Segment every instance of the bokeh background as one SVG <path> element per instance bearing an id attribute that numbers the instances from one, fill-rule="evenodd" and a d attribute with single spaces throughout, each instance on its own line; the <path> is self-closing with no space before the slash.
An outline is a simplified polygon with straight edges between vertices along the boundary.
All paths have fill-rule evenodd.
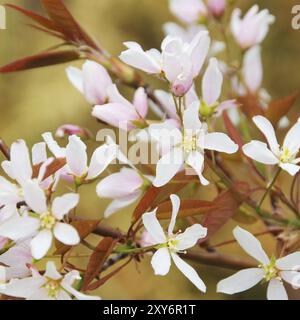
<path id="1" fill-rule="evenodd" d="M 31 145 L 39 141 L 41 133 L 48 131 L 55 131 L 59 125 L 67 123 L 77 124 L 88 128 L 95 133 L 101 127 L 90 115 L 91 108 L 68 81 L 65 72 L 66 64 L 52 67 L 5 75 L 0 75 L 0 135 L 9 144 L 19 138 L 23 138 Z M 148 48 L 159 47 L 163 35 L 162 24 L 168 21 L 175 21 L 174 17 L 169 13 L 167 0 L 67 0 L 65 2 L 75 16 L 89 33 L 93 34 L 106 49 L 116 56 L 123 50 L 122 41 L 135 40 Z M 228 297 L 215 294 L 215 284 L 221 279 L 232 274 L 232 271 L 203 265 L 195 266 L 203 279 L 208 285 L 208 293 L 202 296 L 174 267 L 169 276 L 163 278 L 154 276 L 150 266 L 150 260 L 147 256 L 145 261 L 137 266 L 133 263 L 100 289 L 98 294 L 107 299 L 265 299 L 265 289 L 263 285 L 244 294 Z M 277 19 L 263 45 L 264 75 L 264 85 L 274 98 L 279 98 L 290 94 L 300 88 L 299 62 L 300 50 L 300 31 L 293 30 L 291 26 L 291 8 L 298 1 L 288 0 L 278 0 L 246 1 L 237 1 L 238 6 L 247 9 L 254 3 L 258 3 L 261 8 L 268 8 Z M 7 30 L 0 30 L 0 66 L 21 57 L 42 51 L 57 43 L 55 39 L 31 29 L 24 24 L 29 21 L 16 12 L 7 9 Z M 81 190 L 82 199 L 79 210 L 81 214 L 93 218 L 99 218 L 108 202 L 95 197 L 95 185 Z M 130 220 L 131 207 L 116 214 L 105 223 L 112 226 L 120 226 L 126 230 Z M 5 1 L 41 12 L 40 0 L 11 1 Z M 223 247 L 223 252 L 236 253 L 243 256 L 243 252 L 234 245 Z M 223 238 L 230 239 L 233 225 L 228 225 L 222 232 Z M 273 252 L 274 244 L 269 237 L 263 237 L 269 251 Z M 259 232 L 264 229 L 259 225 L 254 228 Z M 218 236 L 211 242 L 218 242 Z M 159 82 L 154 82 L 154 86 L 159 86 Z"/>

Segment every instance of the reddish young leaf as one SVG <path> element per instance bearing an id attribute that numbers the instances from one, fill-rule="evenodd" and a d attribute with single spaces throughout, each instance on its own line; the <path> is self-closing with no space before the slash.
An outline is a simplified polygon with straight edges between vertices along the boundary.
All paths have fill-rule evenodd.
<path id="1" fill-rule="evenodd" d="M 47 179 L 47 178 L 55 173 L 63 167 L 64 167 L 66 163 L 66 159 L 64 158 L 56 158 L 48 165 L 46 171 L 44 175 L 43 180 Z"/>
<path id="2" fill-rule="evenodd" d="M 228 133 L 231 138 L 239 147 L 241 149 L 244 144 L 243 139 L 240 133 L 236 127 L 234 125 L 229 117 L 227 111 L 223 112 L 223 118 L 226 129 Z"/>
<path id="3" fill-rule="evenodd" d="M 6 4 L 6 6 L 11 8 L 20 12 L 26 16 L 30 18 L 37 23 L 42 26 L 46 28 L 57 32 L 62 33 L 63 30 L 56 25 L 56 23 L 55 23 L 49 19 L 38 14 L 30 10 L 11 4 Z"/>
<path id="4" fill-rule="evenodd" d="M 87 268 L 84 278 L 83 285 L 83 290 L 86 290 L 88 286 L 94 279 L 94 278 L 100 274 L 104 263 L 111 253 L 114 247 L 117 242 L 117 240 L 109 237 L 102 239 L 90 257 Z"/>
<path id="5" fill-rule="evenodd" d="M 241 103 L 241 108 L 244 113 L 245 113 L 251 120 L 253 116 L 258 115 L 263 115 L 264 113 L 264 112 L 257 99 L 258 98 L 253 95 L 249 94 L 247 95 L 239 98 L 237 102 Z"/>
<path id="6" fill-rule="evenodd" d="M 59 64 L 77 60 L 81 57 L 78 51 L 72 50 L 65 50 L 67 51 L 50 52 L 46 52 L 31 56 L 27 57 L 21 59 L 8 64 L 0 68 L 0 73 L 8 73 L 12 72 L 25 70 L 42 67 Z"/>
<path id="7" fill-rule="evenodd" d="M 67 38 L 77 43 L 80 42 L 87 45 L 99 50 L 99 48 L 89 35 L 83 30 L 66 7 L 61 0 L 42 0 L 43 5 L 49 16 L 60 29 L 62 29 Z"/>
<path id="8" fill-rule="evenodd" d="M 71 224 L 77 231 L 80 237 L 80 239 L 84 239 L 89 235 L 90 235 L 100 222 L 100 220 L 79 220 L 77 221 L 72 221 Z M 54 254 L 59 255 L 63 255 L 73 247 L 69 246 L 63 244 L 58 241 L 56 241 L 56 250 Z"/>
<path id="9" fill-rule="evenodd" d="M 132 259 L 131 258 L 128 260 L 123 264 L 107 275 L 102 278 L 98 280 L 93 282 L 93 283 L 88 286 L 86 290 L 88 291 L 92 291 L 97 289 L 104 284 L 111 278 L 119 272 L 126 266 L 130 263 Z"/>
<path id="10" fill-rule="evenodd" d="M 296 92 L 291 95 L 282 99 L 275 101 L 274 101 L 270 103 L 266 112 L 266 117 L 271 121 L 274 126 L 277 126 L 280 119 L 288 114 L 295 102 L 298 96 L 298 92 Z"/>
<path id="11" fill-rule="evenodd" d="M 208 228 L 208 234 L 206 238 L 201 240 L 200 242 L 204 242 L 216 232 L 223 226 L 232 218 L 239 208 L 243 202 L 246 197 L 251 193 L 250 188 L 248 184 L 244 182 L 236 182 L 232 187 L 232 188 L 223 192 L 219 195 L 217 197 L 213 202 L 217 205 L 217 208 L 209 211 L 206 215 L 202 223 L 206 227 Z M 242 193 L 244 196 L 244 198 L 238 198 L 236 195 L 236 190 L 238 190 L 240 195 Z"/>

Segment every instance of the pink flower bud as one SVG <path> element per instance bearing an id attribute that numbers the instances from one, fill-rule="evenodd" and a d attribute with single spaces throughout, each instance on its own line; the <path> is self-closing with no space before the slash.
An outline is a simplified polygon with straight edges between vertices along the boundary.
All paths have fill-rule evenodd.
<path id="1" fill-rule="evenodd" d="M 218 18 L 222 16 L 225 10 L 226 4 L 226 0 L 208 0 L 207 5 L 209 10 L 214 17 Z"/>
<path id="2" fill-rule="evenodd" d="M 66 124 L 61 126 L 57 129 L 55 136 L 59 138 L 63 138 L 67 136 L 77 135 L 79 137 L 88 139 L 92 137 L 92 134 L 88 129 L 80 127 L 76 125 L 70 124 Z"/>

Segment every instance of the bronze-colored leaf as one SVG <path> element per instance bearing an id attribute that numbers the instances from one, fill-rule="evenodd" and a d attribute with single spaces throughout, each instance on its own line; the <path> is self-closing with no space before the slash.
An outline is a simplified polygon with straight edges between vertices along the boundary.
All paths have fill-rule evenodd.
<path id="1" fill-rule="evenodd" d="M 268 107 L 266 112 L 266 116 L 272 123 L 275 127 L 279 124 L 278 123 L 282 117 L 286 116 L 291 109 L 295 102 L 298 96 L 298 92 L 296 92 L 291 95 L 279 100 L 271 102 Z"/>
<path id="2" fill-rule="evenodd" d="M 234 125 L 229 117 L 227 111 L 223 112 L 223 118 L 226 129 L 231 139 L 238 145 L 240 149 L 243 147 L 244 143 L 243 139 L 240 133 L 236 127 Z"/>
<path id="3" fill-rule="evenodd" d="M 106 237 L 100 241 L 95 250 L 90 257 L 87 268 L 84 278 L 83 283 L 83 290 L 86 290 L 88 286 L 94 279 L 94 278 L 100 274 L 103 266 L 107 258 L 108 258 L 117 242 L 117 240 L 109 237 Z"/>
<path id="4" fill-rule="evenodd" d="M 75 50 L 66 50 L 64 51 L 50 52 L 46 52 L 31 56 L 26 57 L 8 64 L 4 66 L 0 67 L 0 73 L 7 73 L 25 70 L 42 67 L 59 64 L 77 60 L 80 58 L 79 52 Z"/>
<path id="5" fill-rule="evenodd" d="M 75 221 L 71 222 L 71 224 L 77 231 L 79 235 L 81 240 L 86 238 L 89 234 L 90 235 L 100 222 L 100 220 L 77 220 L 79 221 Z M 66 252 L 70 250 L 71 246 L 68 246 L 63 244 L 58 241 L 56 243 L 56 249 L 55 254 L 58 255 L 64 255 Z"/>
<path id="6" fill-rule="evenodd" d="M 247 94 L 246 96 L 238 98 L 238 101 L 241 105 L 241 109 L 251 120 L 253 116 L 260 115 L 264 115 L 264 113 L 263 109 L 259 103 L 257 97 L 251 94 Z"/>

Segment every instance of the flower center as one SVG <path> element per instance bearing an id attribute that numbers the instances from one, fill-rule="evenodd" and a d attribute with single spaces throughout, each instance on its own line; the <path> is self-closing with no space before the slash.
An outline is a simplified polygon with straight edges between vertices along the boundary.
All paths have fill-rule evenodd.
<path id="1" fill-rule="evenodd" d="M 199 110 L 200 116 L 202 120 L 207 120 L 211 118 L 214 114 L 219 104 L 220 103 L 216 102 L 215 103 L 211 105 L 208 105 L 204 102 L 206 101 L 201 101 L 200 107 Z"/>
<path id="2" fill-rule="evenodd" d="M 51 298 L 57 298 L 59 292 L 61 288 L 59 282 L 53 280 L 49 280 L 44 286 L 47 291 L 48 296 Z"/>
<path id="3" fill-rule="evenodd" d="M 283 147 L 280 153 L 280 161 L 283 163 L 288 163 L 292 162 L 295 158 L 295 154 L 291 153 L 289 149 L 285 147 Z"/>
<path id="4" fill-rule="evenodd" d="M 173 238 L 172 238 L 168 240 L 167 244 L 168 248 L 172 251 L 177 251 L 176 247 L 179 242 L 179 241 Z"/>
<path id="5" fill-rule="evenodd" d="M 184 152 L 187 154 L 188 154 L 193 151 L 196 151 L 197 149 L 197 139 L 196 135 L 193 135 L 185 134 L 183 140 L 183 144 L 182 142 Z"/>
<path id="6" fill-rule="evenodd" d="M 56 222 L 56 218 L 49 212 L 47 212 L 40 215 L 41 227 L 47 229 L 52 230 Z"/>
<path id="7" fill-rule="evenodd" d="M 265 281 L 269 282 L 271 280 L 275 278 L 276 278 L 280 279 L 279 275 L 279 271 L 276 267 L 276 260 L 274 259 L 272 259 L 269 265 L 260 265 L 259 267 L 263 269 L 264 273 L 264 277 Z"/>

